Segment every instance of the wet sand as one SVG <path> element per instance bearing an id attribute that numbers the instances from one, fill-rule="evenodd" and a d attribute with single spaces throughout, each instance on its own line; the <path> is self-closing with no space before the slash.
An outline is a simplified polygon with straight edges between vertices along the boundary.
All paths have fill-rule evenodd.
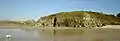
<path id="1" fill-rule="evenodd" d="M 84 28 L 86 29 L 82 28 L 84 29 L 80 28 L 66 27 L 39 27 L 39 29 L 37 30 L 32 30 L 27 28 L 34 28 L 32 27 L 26 27 L 26 29 L 23 28 L 24 27 L 13 27 L 17 29 L 14 29 L 10 27 L 5 27 L 7 28 L 3 27 L 1 27 L 6 29 L 0 29 L 0 34 L 1 32 L 0 37 L 1 35 L 0 41 L 7 40 L 5 39 L 4 38 L 5 34 L 8 33 L 12 33 L 12 35 L 14 35 L 11 40 L 12 41 L 17 41 L 15 40 L 20 41 L 120 41 L 120 35 L 119 37 L 120 33 L 120 29 L 111 29 L 113 27 L 118 27 L 119 28 L 120 26 L 118 25 L 113 25 L 109 26 L 105 26 L 102 28 L 94 28 L 88 29 Z M 19 29 L 22 28 L 24 29 Z M 9 28 L 11 29 L 8 29 Z"/>

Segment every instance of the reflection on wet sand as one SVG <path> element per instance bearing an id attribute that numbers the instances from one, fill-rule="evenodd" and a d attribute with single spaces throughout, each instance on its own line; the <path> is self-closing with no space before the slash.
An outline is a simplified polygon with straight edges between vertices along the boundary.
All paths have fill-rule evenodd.
<path id="1" fill-rule="evenodd" d="M 12 39 L 10 38 L 6 38 L 5 41 L 10 41 Z"/>
<path id="2" fill-rule="evenodd" d="M 120 29 L 105 29 L 101 28 L 99 29 L 71 29 L 57 30 L 44 30 L 42 34 L 42 35 L 47 36 L 51 36 L 49 37 L 53 36 L 53 41 L 120 41 L 120 36 L 119 38 L 120 33 Z"/>
<path id="3" fill-rule="evenodd" d="M 119 38 L 120 33 L 120 29 L 108 29 L 102 28 L 99 28 L 95 29 L 38 29 L 40 30 L 36 29 L 38 30 L 33 29 L 35 30 L 31 29 L 1 29 L 0 32 L 0 41 L 120 41 L 120 36 Z M 5 38 L 5 34 L 9 32 L 10 34 L 11 32 L 12 37 L 10 38 Z"/>

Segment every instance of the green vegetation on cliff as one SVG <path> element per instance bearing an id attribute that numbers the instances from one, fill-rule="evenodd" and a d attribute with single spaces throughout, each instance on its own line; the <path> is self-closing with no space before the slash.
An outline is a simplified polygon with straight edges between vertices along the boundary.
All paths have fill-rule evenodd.
<path id="1" fill-rule="evenodd" d="M 55 26 L 60 27 L 99 27 L 107 25 L 113 25 L 120 24 L 120 19 L 117 17 L 113 15 L 108 15 L 101 12 L 97 12 L 87 11 L 74 11 L 70 12 L 62 12 L 58 13 L 43 17 L 40 18 L 37 23 L 40 23 L 42 26 L 43 22 L 45 26 L 53 26 L 53 20 L 56 16 L 57 20 L 57 25 Z"/>

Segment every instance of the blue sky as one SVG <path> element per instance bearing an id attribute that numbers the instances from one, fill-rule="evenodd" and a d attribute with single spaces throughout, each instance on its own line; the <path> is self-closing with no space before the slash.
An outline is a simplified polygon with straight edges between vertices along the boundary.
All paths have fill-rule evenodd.
<path id="1" fill-rule="evenodd" d="M 36 20 L 41 17 L 44 16 L 52 14 L 59 12 L 68 11 L 79 11 L 83 9 L 83 10 L 94 11 L 102 12 L 112 14 L 118 14 L 116 13 L 120 12 L 120 7 L 119 9 L 120 5 L 120 1 L 118 0 L 0 0 L 0 20 L 23 20 L 34 19 Z"/>

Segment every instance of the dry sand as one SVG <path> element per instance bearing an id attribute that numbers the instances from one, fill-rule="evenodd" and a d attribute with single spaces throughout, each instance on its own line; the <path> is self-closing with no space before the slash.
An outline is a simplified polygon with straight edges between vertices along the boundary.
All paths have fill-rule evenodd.
<path id="1" fill-rule="evenodd" d="M 8 27 L 13 27 L 18 28 L 16 27 L 25 28 L 23 27 L 28 28 L 26 27 L 30 28 L 43 29 L 83 29 L 85 28 L 81 28 L 69 27 L 32 27 L 28 26 L 30 27 L 26 26 L 0 26 L 1 27 L 10 28 Z M 115 29 L 119 29 L 120 27 L 120 25 L 106 25 L 108 26 L 98 27 L 94 27 L 97 28 L 108 28 Z"/>
<path id="2" fill-rule="evenodd" d="M 102 28 L 109 28 L 116 29 L 120 29 L 120 25 L 109 25 L 101 27 Z"/>
<path id="3" fill-rule="evenodd" d="M 37 27 L 37 29 L 83 29 L 85 28 L 80 28 L 68 27 Z M 95 29 L 98 28 L 107 28 L 116 29 L 120 28 L 120 25 L 106 25 L 108 26 L 99 27 L 95 27 Z M 90 27 L 90 29 L 91 29 L 91 28 Z"/>

